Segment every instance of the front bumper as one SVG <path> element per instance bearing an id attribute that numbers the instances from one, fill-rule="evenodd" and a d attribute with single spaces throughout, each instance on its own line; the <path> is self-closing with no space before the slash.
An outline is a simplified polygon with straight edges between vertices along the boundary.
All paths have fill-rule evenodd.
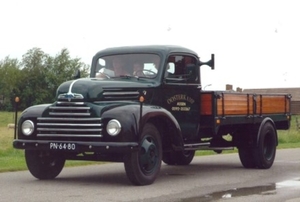
<path id="1" fill-rule="evenodd" d="M 37 140 L 27 140 L 17 139 L 13 141 L 13 147 L 17 149 L 40 150 L 68 152 L 79 152 L 77 153 L 86 152 L 92 152 L 113 153 L 123 153 L 137 151 L 138 149 L 138 143 L 136 142 L 93 142 L 71 141 L 59 141 Z"/>

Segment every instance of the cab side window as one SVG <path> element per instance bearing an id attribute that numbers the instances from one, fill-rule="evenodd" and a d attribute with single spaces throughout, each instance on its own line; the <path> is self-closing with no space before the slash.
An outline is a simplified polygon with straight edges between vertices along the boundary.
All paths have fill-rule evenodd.
<path id="1" fill-rule="evenodd" d="M 195 84 L 199 83 L 199 68 L 197 68 L 197 60 L 195 57 L 186 55 L 173 55 L 168 58 L 168 62 L 166 70 L 165 77 L 168 83 L 176 82 L 177 83 L 195 83 Z"/>

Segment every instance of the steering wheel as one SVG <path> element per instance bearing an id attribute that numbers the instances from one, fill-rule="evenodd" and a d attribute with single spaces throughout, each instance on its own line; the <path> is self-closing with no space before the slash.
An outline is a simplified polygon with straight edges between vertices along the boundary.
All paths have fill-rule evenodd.
<path id="1" fill-rule="evenodd" d="M 110 70 L 109 70 L 104 67 L 102 68 L 98 71 L 97 79 L 98 78 L 109 78 L 107 79 L 111 78 L 111 75 L 108 74 L 110 73 L 106 71 L 112 71 Z"/>
<path id="2" fill-rule="evenodd" d="M 134 72 L 134 76 L 138 76 L 151 77 L 155 76 L 157 73 L 151 70 L 145 69 L 141 70 L 138 70 Z"/>
<path id="3" fill-rule="evenodd" d="M 99 72 L 97 76 L 97 78 L 111 78 L 108 74 L 101 72 Z"/>

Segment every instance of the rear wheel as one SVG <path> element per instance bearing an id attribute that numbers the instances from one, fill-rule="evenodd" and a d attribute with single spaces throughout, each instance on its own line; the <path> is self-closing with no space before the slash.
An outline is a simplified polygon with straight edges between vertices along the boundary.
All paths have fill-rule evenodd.
<path id="1" fill-rule="evenodd" d="M 65 159 L 60 155 L 57 153 L 45 152 L 37 150 L 25 150 L 25 158 L 27 166 L 31 174 L 35 177 L 39 179 L 52 179 L 59 175 L 63 168 L 65 163 Z"/>
<path id="2" fill-rule="evenodd" d="M 255 168 L 256 166 L 253 154 L 253 148 L 249 147 L 242 147 L 238 148 L 239 157 L 242 164 L 245 168 Z"/>
<path id="3" fill-rule="evenodd" d="M 144 127 L 141 136 L 140 147 L 139 151 L 131 153 L 125 157 L 124 162 L 125 169 L 127 176 L 132 183 L 136 185 L 148 185 L 153 183 L 159 173 L 161 165 L 162 155 L 162 145 L 160 136 L 159 132 L 155 126 L 151 123 L 147 123 Z"/>
<path id="4" fill-rule="evenodd" d="M 195 151 L 178 151 L 174 152 L 168 152 L 164 153 L 163 158 L 163 162 L 168 165 L 189 165 L 193 159 L 195 154 Z"/>
<path id="5" fill-rule="evenodd" d="M 255 129 L 250 133 L 245 134 L 247 135 L 254 137 L 252 143 L 251 144 L 247 144 L 248 139 L 244 139 L 242 144 L 238 147 L 239 156 L 242 164 L 245 168 L 255 168 L 266 169 L 270 168 L 273 164 L 275 157 L 276 154 L 277 136 L 276 130 L 271 122 L 267 122 L 262 126 L 261 126 L 260 130 L 255 130 Z M 253 136 L 253 132 L 254 133 L 256 134 Z"/>
<path id="6" fill-rule="evenodd" d="M 264 124 L 264 125 L 261 129 L 259 136 L 258 142 L 258 146 L 259 147 L 254 150 L 254 156 L 255 162 L 257 167 L 261 169 L 266 169 L 270 168 L 273 164 L 276 154 L 276 148 L 277 142 L 276 131 L 273 125 L 269 122 L 268 122 Z"/>

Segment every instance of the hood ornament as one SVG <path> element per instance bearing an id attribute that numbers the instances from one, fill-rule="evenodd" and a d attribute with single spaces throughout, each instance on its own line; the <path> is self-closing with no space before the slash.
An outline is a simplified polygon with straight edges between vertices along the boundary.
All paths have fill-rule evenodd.
<path id="1" fill-rule="evenodd" d="M 72 99 L 82 99 L 84 98 L 83 95 L 74 93 L 63 93 L 65 94 L 60 94 L 58 97 L 58 99 L 64 100 L 68 100 L 70 103 Z"/>
<path id="2" fill-rule="evenodd" d="M 64 100 L 68 100 L 70 103 L 72 99 L 84 99 L 84 96 L 82 94 L 72 93 L 72 88 L 75 83 L 80 80 L 82 79 L 77 79 L 79 80 L 75 80 L 70 84 L 69 89 L 67 93 L 61 94 L 58 96 L 58 99 Z"/>

